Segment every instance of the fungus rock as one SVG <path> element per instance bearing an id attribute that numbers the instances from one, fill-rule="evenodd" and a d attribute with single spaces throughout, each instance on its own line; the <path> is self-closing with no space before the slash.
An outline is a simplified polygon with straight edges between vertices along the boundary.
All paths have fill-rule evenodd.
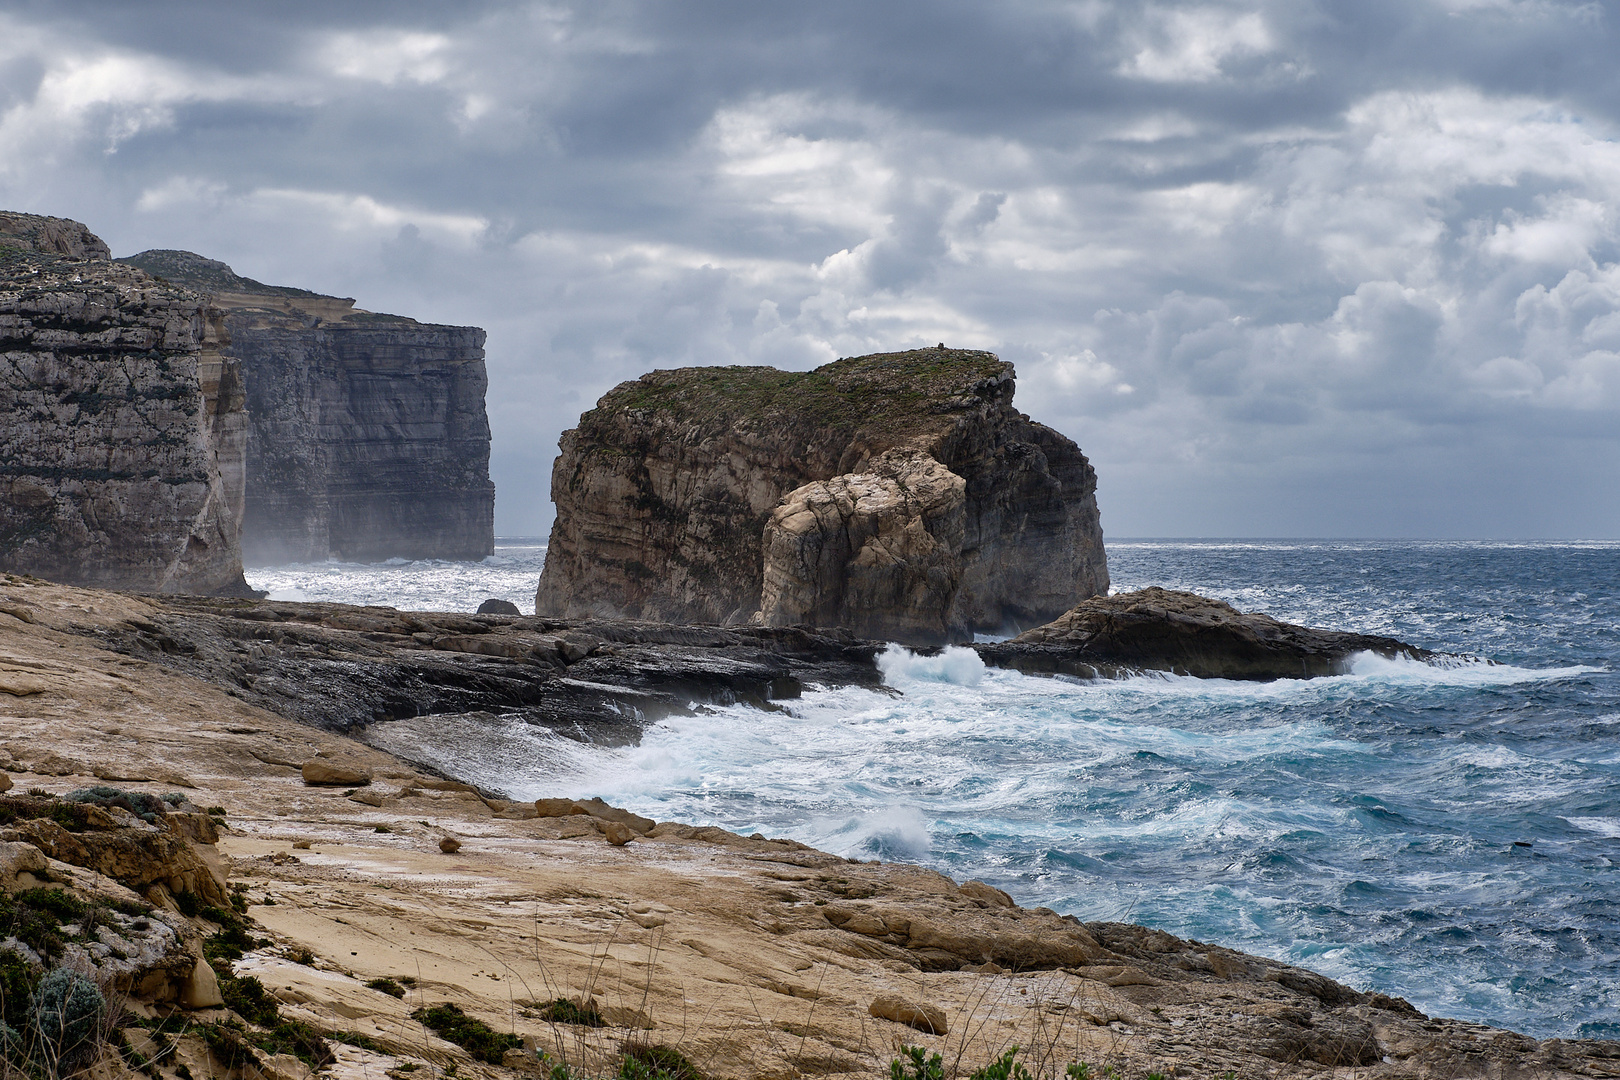
<path id="1" fill-rule="evenodd" d="M 760 367 L 691 368 L 651 373 L 613 389 L 562 438 L 551 484 L 557 513 L 536 598 L 537 616 L 653 618 L 672 622 L 847 625 L 866 635 L 918 645 L 970 640 L 972 633 L 1045 622 L 1109 586 L 1092 468 L 1075 443 L 1013 409 L 1013 367 L 987 352 L 928 349 L 839 360 L 807 373 Z"/>

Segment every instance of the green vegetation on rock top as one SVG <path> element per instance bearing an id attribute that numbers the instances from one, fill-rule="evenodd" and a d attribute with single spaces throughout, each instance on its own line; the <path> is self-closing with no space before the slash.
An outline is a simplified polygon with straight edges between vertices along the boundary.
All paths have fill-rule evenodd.
<path id="1" fill-rule="evenodd" d="M 878 423 L 909 431 L 929 426 L 927 418 L 967 407 L 983 394 L 982 385 L 1010 370 L 1010 366 L 990 352 L 935 348 L 842 359 L 808 372 L 790 372 L 763 366 L 698 367 L 656 371 L 613 389 L 581 421 L 582 429 L 629 410 L 657 412 L 677 421 L 729 424 L 743 418 L 849 429 Z"/>

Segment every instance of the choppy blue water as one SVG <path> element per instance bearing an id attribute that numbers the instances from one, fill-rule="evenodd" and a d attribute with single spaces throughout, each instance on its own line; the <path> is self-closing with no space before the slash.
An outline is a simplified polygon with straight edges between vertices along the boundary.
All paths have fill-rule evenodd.
<path id="1" fill-rule="evenodd" d="M 1290 621 L 1371 632 L 1497 661 L 1439 667 L 1364 659 L 1348 677 L 1254 685 L 1156 676 L 1094 683 L 983 670 L 966 650 L 927 660 L 896 650 L 885 657 L 886 681 L 903 696 L 848 689 L 811 693 L 780 714 L 737 708 L 657 724 L 634 749 L 585 748 L 521 724 L 489 721 L 454 734 L 399 728 L 401 745 L 523 796 L 597 794 L 648 815 L 793 838 L 856 857 L 911 860 L 1002 886 L 1021 901 L 1092 919 L 1122 919 L 1299 963 L 1358 987 L 1403 995 L 1426 1012 L 1479 1020 L 1543 1036 L 1620 1036 L 1620 544 L 1111 541 L 1108 552 L 1116 590 L 1155 584 L 1191 589 Z"/>

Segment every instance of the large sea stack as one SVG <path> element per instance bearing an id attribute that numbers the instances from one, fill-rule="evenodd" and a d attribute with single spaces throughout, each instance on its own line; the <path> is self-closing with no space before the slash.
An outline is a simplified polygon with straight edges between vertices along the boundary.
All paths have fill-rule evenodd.
<path id="1" fill-rule="evenodd" d="M 157 592 L 246 593 L 238 536 L 242 510 L 247 423 L 239 365 L 229 355 L 223 315 L 195 292 L 158 281 L 138 269 L 108 261 L 108 247 L 82 224 L 64 219 L 0 212 L 0 569 L 81 585 Z"/>
<path id="2" fill-rule="evenodd" d="M 764 367 L 714 367 L 657 371 L 614 388 L 562 438 L 551 485 L 557 514 L 535 603 L 537 615 L 626 617 L 681 622 L 841 625 L 862 636 L 922 645 L 967 640 L 975 633 L 1044 624 L 1109 585 L 1092 468 L 1074 442 L 1013 409 L 1013 366 L 986 352 L 938 348 L 838 360 L 807 373 Z"/>
<path id="3" fill-rule="evenodd" d="M 484 331 L 476 327 L 437 325 L 357 309 L 352 299 L 269 285 L 235 274 L 227 264 L 184 251 L 149 250 L 122 261 L 209 296 L 225 314 L 234 354 L 242 359 L 251 424 L 242 551 L 250 564 L 337 558 L 360 561 L 403 558 L 477 559 L 492 553 L 494 489 L 489 477 L 490 431 L 485 411 Z"/>

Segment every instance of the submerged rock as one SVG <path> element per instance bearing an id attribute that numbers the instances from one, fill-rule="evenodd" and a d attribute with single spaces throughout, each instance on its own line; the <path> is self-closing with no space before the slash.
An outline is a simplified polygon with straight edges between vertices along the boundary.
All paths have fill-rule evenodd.
<path id="1" fill-rule="evenodd" d="M 1392 638 L 1302 627 L 1256 613 L 1242 613 L 1226 603 L 1189 592 L 1150 587 L 1138 591 L 1088 599 L 1052 622 L 1025 632 L 1007 642 L 974 646 L 987 664 L 1032 673 L 1060 673 L 1090 677 L 1126 670 L 1158 670 L 1205 678 L 1256 680 L 1347 674 L 1352 656 L 1363 651 L 1387 657 L 1430 658 L 1433 653 Z"/>
<path id="2" fill-rule="evenodd" d="M 80 223 L 0 212 L 0 568 L 71 584 L 143 591 L 246 595 L 239 541 L 244 492 L 247 421 L 240 365 L 231 354 L 223 315 L 194 291 L 160 282 L 138 269 L 107 261 L 107 247 Z"/>
<path id="3" fill-rule="evenodd" d="M 973 633 L 1048 620 L 1109 585 L 1091 467 L 1073 441 L 1013 410 L 1013 367 L 987 352 L 939 348 L 844 359 L 809 372 L 785 372 L 766 367 L 693 368 L 654 372 L 612 390 L 563 437 L 551 484 L 557 515 L 536 597 L 537 615 L 620 617 L 699 623 L 844 626 L 863 636 L 923 645 L 968 640 Z"/>

